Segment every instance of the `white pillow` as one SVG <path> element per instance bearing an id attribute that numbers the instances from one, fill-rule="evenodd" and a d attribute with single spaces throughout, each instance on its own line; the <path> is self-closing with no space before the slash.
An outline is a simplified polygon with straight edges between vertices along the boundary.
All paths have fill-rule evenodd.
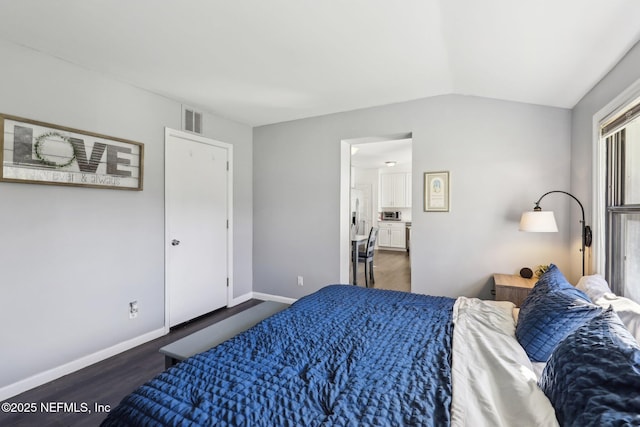
<path id="1" fill-rule="evenodd" d="M 604 294 L 611 293 L 611 290 L 605 279 L 599 274 L 594 274 L 596 275 L 583 276 L 575 287 L 583 292 L 594 302 L 603 296 Z"/>
<path id="2" fill-rule="evenodd" d="M 601 275 L 597 275 L 585 276 L 581 278 L 576 287 L 588 295 L 591 300 L 596 304 L 606 309 L 611 306 L 616 313 L 620 318 L 625 326 L 640 344 L 640 304 L 637 303 L 627 298 L 615 295 L 611 290 L 605 279 Z"/>
<path id="3" fill-rule="evenodd" d="M 618 296 L 612 293 L 606 293 L 600 298 L 594 301 L 598 305 L 605 307 L 611 306 L 626 327 L 640 344 L 640 304 L 637 303 L 627 298 Z"/>

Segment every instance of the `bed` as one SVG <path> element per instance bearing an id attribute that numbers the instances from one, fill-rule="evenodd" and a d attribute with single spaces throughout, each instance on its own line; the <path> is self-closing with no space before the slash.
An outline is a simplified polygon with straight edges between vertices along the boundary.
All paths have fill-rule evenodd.
<path id="1" fill-rule="evenodd" d="M 306 426 L 360 425 L 479 426 L 631 425 L 640 425 L 640 348 L 632 337 L 630 342 L 614 313 L 591 303 L 585 294 L 567 285 L 585 297 L 584 306 L 572 299 L 570 306 L 578 306 L 579 320 L 573 319 L 569 328 L 552 312 L 540 321 L 539 311 L 523 304 L 518 323 L 563 323 L 542 341 L 558 339 L 537 376 L 531 356 L 549 350 L 534 339 L 523 345 L 530 334 L 518 333 L 512 304 L 461 297 L 456 299 L 333 284 L 295 302 L 291 307 L 263 321 L 247 331 L 203 353 L 194 356 L 169 369 L 124 398 L 103 422 L 102 426 L 148 425 L 213 426 L 237 425 Z M 602 324 L 611 325 L 625 347 L 614 363 L 631 372 L 611 374 L 621 380 L 590 397 L 595 380 L 582 381 L 584 390 L 574 385 L 573 375 L 578 357 L 581 376 L 606 373 L 582 359 L 580 345 L 591 342 L 584 329 L 598 322 L 595 341 L 602 340 Z M 547 283 L 560 280 L 561 274 L 555 267 L 536 286 L 540 294 L 549 294 Z M 560 348 L 579 331 L 577 348 Z M 616 352 L 606 348 L 608 358 Z"/>

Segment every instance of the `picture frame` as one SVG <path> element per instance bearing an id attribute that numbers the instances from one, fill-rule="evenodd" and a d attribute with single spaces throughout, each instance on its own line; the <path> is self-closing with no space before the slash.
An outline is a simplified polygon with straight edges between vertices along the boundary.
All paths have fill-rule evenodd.
<path id="1" fill-rule="evenodd" d="M 0 181 L 7 182 L 73 186 L 141 191 L 143 187 L 144 144 L 137 142 L 9 115 L 0 114 Z"/>
<path id="2" fill-rule="evenodd" d="M 424 212 L 449 212 L 450 208 L 450 176 L 449 171 L 439 171 L 435 172 L 424 172 Z"/>

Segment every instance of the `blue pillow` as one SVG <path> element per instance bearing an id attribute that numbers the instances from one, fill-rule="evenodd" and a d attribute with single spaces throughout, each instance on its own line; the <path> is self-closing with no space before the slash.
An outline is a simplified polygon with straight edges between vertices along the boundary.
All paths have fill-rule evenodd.
<path id="1" fill-rule="evenodd" d="M 550 264 L 549 269 L 541 276 L 536 285 L 549 287 L 555 290 L 559 290 L 567 294 L 590 303 L 592 302 L 588 295 L 582 291 L 570 284 L 557 266 L 553 264 Z"/>
<path id="2" fill-rule="evenodd" d="M 539 384 L 553 405 L 560 425 L 566 426 L 609 425 L 640 425 L 640 347 L 633 337 L 624 326 L 613 310 L 610 308 L 580 327 L 559 344 L 552 354 L 543 371 Z"/>
<path id="3" fill-rule="evenodd" d="M 556 266 L 552 264 L 547 272 L 545 272 L 524 301 L 520 309 L 516 331 L 516 337 L 532 361 L 545 362 L 549 357 L 556 346 L 568 335 L 584 323 L 603 311 L 600 307 L 591 303 L 589 297 L 569 283 Z"/>

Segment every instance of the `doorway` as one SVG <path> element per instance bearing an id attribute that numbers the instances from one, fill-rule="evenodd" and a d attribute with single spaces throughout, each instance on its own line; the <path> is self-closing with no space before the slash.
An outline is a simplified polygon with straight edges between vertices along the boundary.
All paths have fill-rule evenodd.
<path id="1" fill-rule="evenodd" d="M 357 235 L 367 235 L 372 227 L 379 227 L 378 246 L 374 260 L 375 287 L 380 288 L 410 291 L 410 233 L 412 210 L 412 135 L 408 133 L 376 137 L 359 138 L 342 141 L 341 162 L 342 167 L 341 192 L 341 283 L 352 283 L 351 242 L 350 237 L 354 229 Z M 381 211 L 392 211 L 401 217 L 396 221 L 381 221 Z M 357 285 L 364 285 L 364 269 L 361 263 L 358 268 Z M 398 193 L 389 198 L 389 191 Z M 392 181 L 394 185 L 386 185 Z"/>
<path id="2" fill-rule="evenodd" d="M 228 305 L 232 293 L 231 284 L 231 203 L 232 197 L 231 172 L 232 145 L 183 132 L 165 129 L 165 267 L 166 329 Z"/>

